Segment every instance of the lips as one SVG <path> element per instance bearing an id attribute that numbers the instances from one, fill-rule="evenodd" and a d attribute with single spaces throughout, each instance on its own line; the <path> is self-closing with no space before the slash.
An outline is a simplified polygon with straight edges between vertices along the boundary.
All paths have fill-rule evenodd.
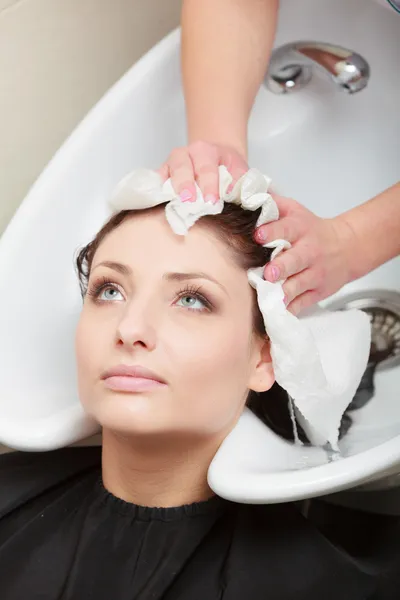
<path id="1" fill-rule="evenodd" d="M 154 372 L 144 367 L 140 366 L 119 365 L 106 371 L 102 376 L 105 386 L 111 390 L 125 392 L 137 392 L 148 391 L 166 385 L 166 381 Z"/>

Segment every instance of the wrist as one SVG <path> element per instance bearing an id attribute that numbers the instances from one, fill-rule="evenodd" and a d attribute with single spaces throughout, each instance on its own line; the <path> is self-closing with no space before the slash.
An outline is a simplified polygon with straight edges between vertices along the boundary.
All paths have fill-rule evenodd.
<path id="1" fill-rule="evenodd" d="M 214 138 L 203 138 L 194 139 L 189 141 L 189 144 L 193 144 L 197 142 L 201 142 L 210 144 L 218 148 L 223 152 L 226 157 L 227 154 L 234 156 L 235 154 L 242 158 L 247 165 L 247 153 L 243 146 L 239 144 L 231 143 L 227 143 Z"/>
<path id="2" fill-rule="evenodd" d="M 247 126 L 238 127 L 238 125 L 234 126 L 230 126 L 226 123 L 222 128 L 221 123 L 214 127 L 210 123 L 203 127 L 200 122 L 197 122 L 195 126 L 188 125 L 188 143 L 190 144 L 199 141 L 207 142 L 219 146 L 235 150 L 238 153 L 247 161 Z"/>
<path id="3" fill-rule="evenodd" d="M 189 137 L 188 142 L 189 144 L 193 144 L 197 142 L 205 142 L 216 146 L 222 148 L 233 151 L 237 153 L 247 162 L 247 149 L 246 145 L 241 142 L 227 139 L 222 137 L 208 136 L 201 136 Z"/>
<path id="4" fill-rule="evenodd" d="M 362 260 L 360 254 L 360 246 L 358 242 L 357 236 L 351 224 L 346 217 L 346 214 L 342 214 L 332 218 L 332 222 L 336 231 L 343 263 L 346 269 L 346 284 L 357 279 L 363 275 L 362 270 Z"/>

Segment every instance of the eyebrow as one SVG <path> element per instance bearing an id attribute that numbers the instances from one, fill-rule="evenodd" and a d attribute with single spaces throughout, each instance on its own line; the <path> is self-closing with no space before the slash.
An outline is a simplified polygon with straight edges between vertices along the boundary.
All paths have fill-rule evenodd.
<path id="1" fill-rule="evenodd" d="M 92 266 L 92 271 L 101 266 L 103 266 L 109 268 L 118 272 L 123 275 L 131 275 L 132 271 L 130 267 L 121 263 L 112 261 L 103 261 L 103 262 L 96 264 L 93 268 Z"/>
<path id="2" fill-rule="evenodd" d="M 163 275 L 163 279 L 170 281 L 184 281 L 198 279 L 203 279 L 211 281 L 217 285 L 229 296 L 228 292 L 222 284 L 211 276 L 203 272 L 168 272 Z M 91 269 L 93 270 L 101 266 L 107 267 L 118 272 L 123 275 L 132 275 L 132 269 L 127 265 L 118 262 L 110 261 L 104 261 L 97 264 Z"/>

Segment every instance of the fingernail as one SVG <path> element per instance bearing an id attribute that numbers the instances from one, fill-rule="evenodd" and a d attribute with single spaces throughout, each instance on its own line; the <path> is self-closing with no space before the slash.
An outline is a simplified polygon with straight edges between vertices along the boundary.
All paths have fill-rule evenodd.
<path id="1" fill-rule="evenodd" d="M 180 198 L 182 202 L 185 202 L 192 201 L 193 197 L 193 196 L 190 190 L 186 189 L 184 189 L 180 194 Z"/>
<path id="2" fill-rule="evenodd" d="M 267 237 L 266 234 L 263 229 L 257 229 L 255 233 L 256 239 L 257 241 L 261 243 L 265 243 L 267 241 Z"/>
<path id="3" fill-rule="evenodd" d="M 278 267 L 274 266 L 272 266 L 270 272 L 271 270 L 271 275 L 272 281 L 276 281 L 279 279 L 280 271 Z"/>
<path id="4" fill-rule="evenodd" d="M 206 194 L 204 198 L 205 202 L 209 202 L 213 204 L 216 204 L 218 201 L 218 199 L 214 194 L 210 193 L 208 194 Z"/>
<path id="5" fill-rule="evenodd" d="M 287 295 L 284 295 L 283 301 L 285 305 L 286 307 L 288 303 L 288 299 Z"/>

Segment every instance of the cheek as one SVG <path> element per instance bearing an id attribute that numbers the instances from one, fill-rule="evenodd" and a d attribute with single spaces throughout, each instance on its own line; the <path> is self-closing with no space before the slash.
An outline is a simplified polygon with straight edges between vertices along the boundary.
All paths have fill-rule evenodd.
<path id="1" fill-rule="evenodd" d="M 244 316 L 243 321 L 235 324 L 231 321 L 217 319 L 208 321 L 199 319 L 199 322 L 194 325 L 190 322 L 189 326 L 174 330 L 174 334 L 167 336 L 169 347 L 174 361 L 187 369 L 196 373 L 200 376 L 200 371 L 208 370 L 216 374 L 222 369 L 226 369 L 230 365 L 246 363 L 249 355 L 250 333 L 250 326 Z"/>
<path id="2" fill-rule="evenodd" d="M 203 344 L 198 342 L 199 355 L 197 364 L 198 368 L 202 368 L 206 371 L 210 371 L 217 378 L 229 372 L 231 376 L 240 378 L 245 376 L 247 370 L 249 354 L 249 336 L 248 329 L 237 327 L 229 327 L 223 330 L 213 330 Z"/>
<path id="3" fill-rule="evenodd" d="M 102 357 L 107 347 L 107 331 L 106 322 L 100 323 L 98 319 L 94 319 L 88 310 L 84 308 L 77 326 L 75 338 L 75 348 L 78 373 L 80 381 L 90 377 L 93 372 L 93 374 L 100 368 L 104 368 L 104 357 Z"/>
<path id="4" fill-rule="evenodd" d="M 180 337 L 175 334 L 174 343 L 170 348 L 169 355 L 173 364 L 179 365 L 179 397 L 184 401 L 188 400 L 188 416 L 200 426 L 218 431 L 229 425 L 242 409 L 244 404 L 249 376 L 251 348 L 251 341 L 249 333 L 251 324 L 246 322 L 246 318 L 242 316 L 242 321 L 233 325 L 231 320 L 200 325 L 191 331 L 191 336 L 183 332 Z"/>

